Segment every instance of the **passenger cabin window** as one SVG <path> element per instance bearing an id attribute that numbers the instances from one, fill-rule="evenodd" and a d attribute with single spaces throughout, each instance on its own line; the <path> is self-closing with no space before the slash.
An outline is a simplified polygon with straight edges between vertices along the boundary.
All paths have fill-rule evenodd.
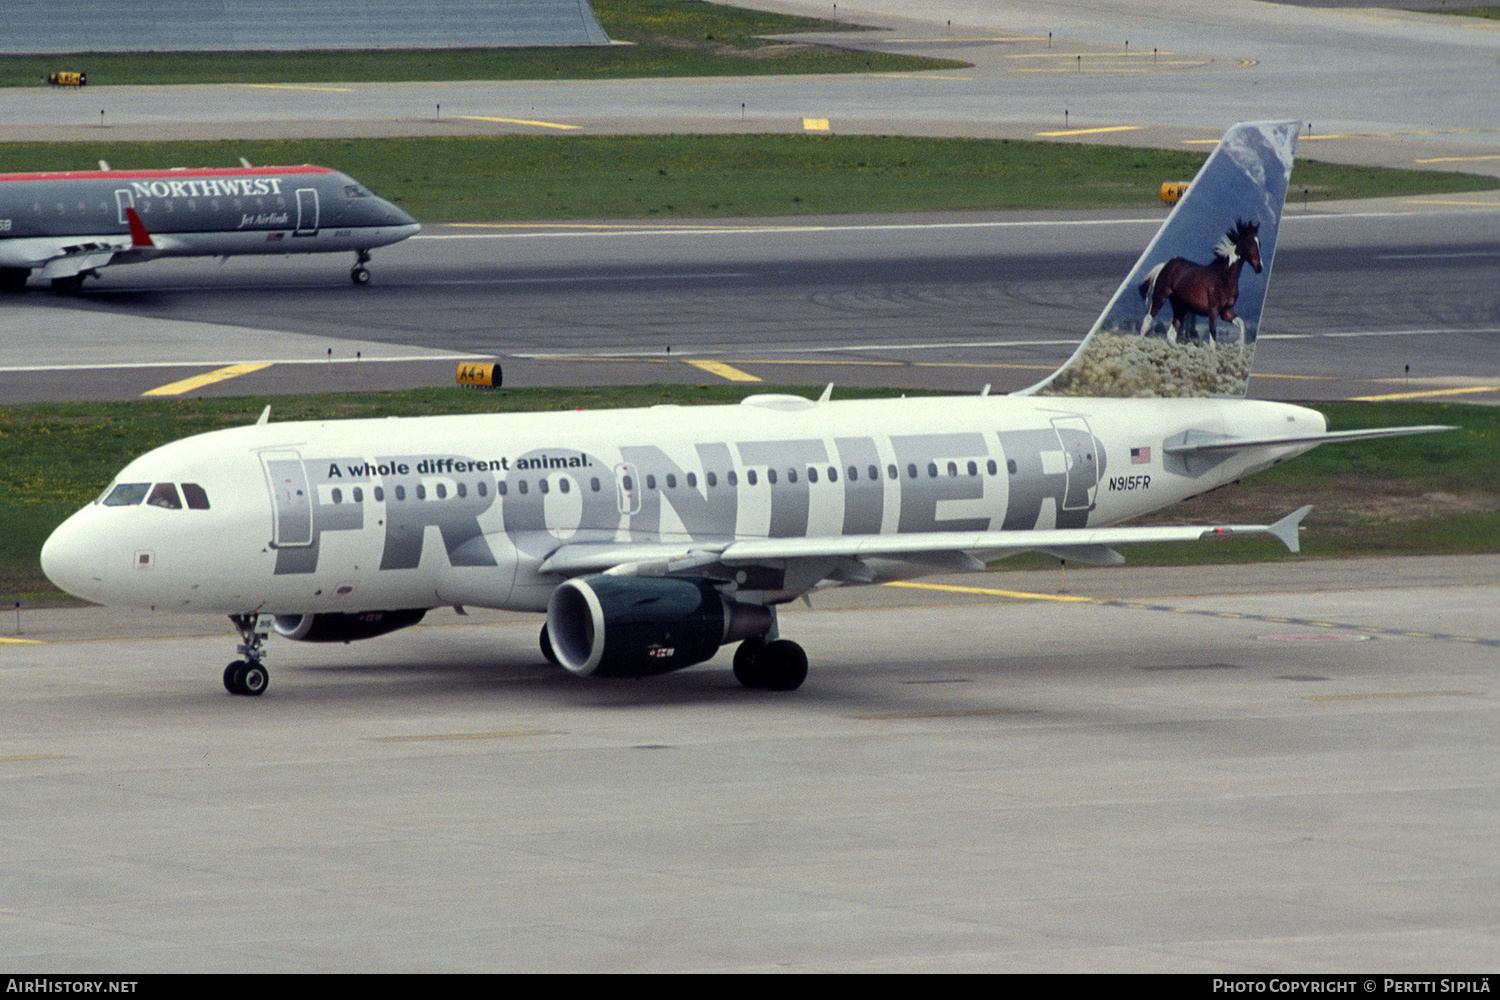
<path id="1" fill-rule="evenodd" d="M 107 506 L 131 506 L 141 503 L 150 489 L 151 483 L 120 483 L 110 490 L 103 500 L 103 504 Z"/>

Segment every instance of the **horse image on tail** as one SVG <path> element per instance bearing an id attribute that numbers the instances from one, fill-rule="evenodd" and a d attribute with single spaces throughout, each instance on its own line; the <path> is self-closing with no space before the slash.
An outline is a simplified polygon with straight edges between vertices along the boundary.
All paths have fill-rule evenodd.
<path id="1" fill-rule="evenodd" d="M 1176 256 L 1152 269 L 1138 287 L 1139 294 L 1149 305 L 1141 324 L 1141 335 L 1148 335 L 1162 306 L 1170 301 L 1173 317 L 1167 331 L 1169 342 L 1176 344 L 1185 322 L 1195 316 L 1206 316 L 1209 324 L 1209 347 L 1215 347 L 1218 337 L 1216 324 L 1219 319 L 1234 323 L 1242 341 L 1244 337 L 1244 325 L 1233 309 L 1238 298 L 1240 272 L 1247 262 L 1257 274 L 1262 271 L 1259 241 L 1260 223 L 1237 220 L 1235 227 L 1229 230 L 1214 248 L 1214 259 L 1207 266 Z"/>

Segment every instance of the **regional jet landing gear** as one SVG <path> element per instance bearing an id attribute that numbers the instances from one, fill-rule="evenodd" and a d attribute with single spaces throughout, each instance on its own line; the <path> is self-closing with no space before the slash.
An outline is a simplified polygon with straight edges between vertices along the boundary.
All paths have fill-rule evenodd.
<path id="1" fill-rule="evenodd" d="M 228 616 L 242 639 L 236 650 L 244 659 L 233 661 L 226 667 L 223 677 L 225 687 L 231 694 L 253 696 L 263 695 L 269 683 L 269 673 L 263 662 L 266 644 L 274 618 L 269 615 L 244 614 Z"/>
<path id="2" fill-rule="evenodd" d="M 368 283 L 371 277 L 370 272 L 365 266 L 372 258 L 370 252 L 362 249 L 356 252 L 357 257 L 356 262 L 350 272 L 351 281 L 357 285 L 364 285 Z"/>

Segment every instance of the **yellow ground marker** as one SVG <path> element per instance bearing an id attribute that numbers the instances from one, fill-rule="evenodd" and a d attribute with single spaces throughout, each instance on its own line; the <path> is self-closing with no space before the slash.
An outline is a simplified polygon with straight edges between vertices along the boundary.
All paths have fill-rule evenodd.
<path id="1" fill-rule="evenodd" d="M 11 637 L 0 637 L 0 644 L 43 644 L 41 640 L 35 640 Z"/>
<path id="2" fill-rule="evenodd" d="M 829 119 L 823 118 L 803 118 L 803 127 L 805 131 L 830 131 L 830 126 Z"/>
<path id="3" fill-rule="evenodd" d="M 1041 137 L 1065 137 L 1141 130 L 1143 126 L 1114 126 L 1112 127 L 1100 127 L 1035 133 Z"/>
<path id="4" fill-rule="evenodd" d="M 579 130 L 581 126 L 533 120 L 526 120 L 498 117 L 467 115 L 460 117 L 466 120 L 472 120 L 521 125 L 566 130 Z"/>
<path id="5" fill-rule="evenodd" d="M 989 596 L 999 596 L 1017 599 L 1061 602 L 1070 603 L 1099 603 L 1098 599 L 1081 596 L 1057 595 L 987 588 L 972 587 L 903 581 L 893 581 L 883 585 L 891 587 L 900 587 Z"/>
<path id="6" fill-rule="evenodd" d="M 1500 386 L 1474 386 L 1467 387 L 1418 391 L 1357 397 L 1350 397 L 1351 401 L 1366 401 L 1370 402 L 1468 394 L 1500 391 Z"/>
<path id="7" fill-rule="evenodd" d="M 723 362 L 703 359 L 697 360 L 688 359 L 685 363 L 733 382 L 761 382 L 759 378 Z"/>
<path id="8" fill-rule="evenodd" d="M 270 367 L 271 363 L 242 363 L 221 368 L 217 370 L 164 385 L 147 391 L 142 396 L 166 396 L 179 395 L 198 388 Z"/>
<path id="9" fill-rule="evenodd" d="M 1420 158 L 1414 161 L 1420 164 L 1458 162 L 1473 162 L 1500 159 L 1500 155 L 1474 155 L 1470 156 L 1439 157 L 1433 158 Z"/>

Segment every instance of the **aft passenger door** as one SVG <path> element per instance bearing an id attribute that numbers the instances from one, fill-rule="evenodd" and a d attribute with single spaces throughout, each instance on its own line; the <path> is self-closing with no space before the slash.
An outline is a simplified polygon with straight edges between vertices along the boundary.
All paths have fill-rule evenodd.
<path id="1" fill-rule="evenodd" d="M 1053 418 L 1052 423 L 1062 449 L 1067 480 L 1061 510 L 1091 510 L 1095 507 L 1100 470 L 1098 442 L 1085 418 L 1081 416 Z"/>

